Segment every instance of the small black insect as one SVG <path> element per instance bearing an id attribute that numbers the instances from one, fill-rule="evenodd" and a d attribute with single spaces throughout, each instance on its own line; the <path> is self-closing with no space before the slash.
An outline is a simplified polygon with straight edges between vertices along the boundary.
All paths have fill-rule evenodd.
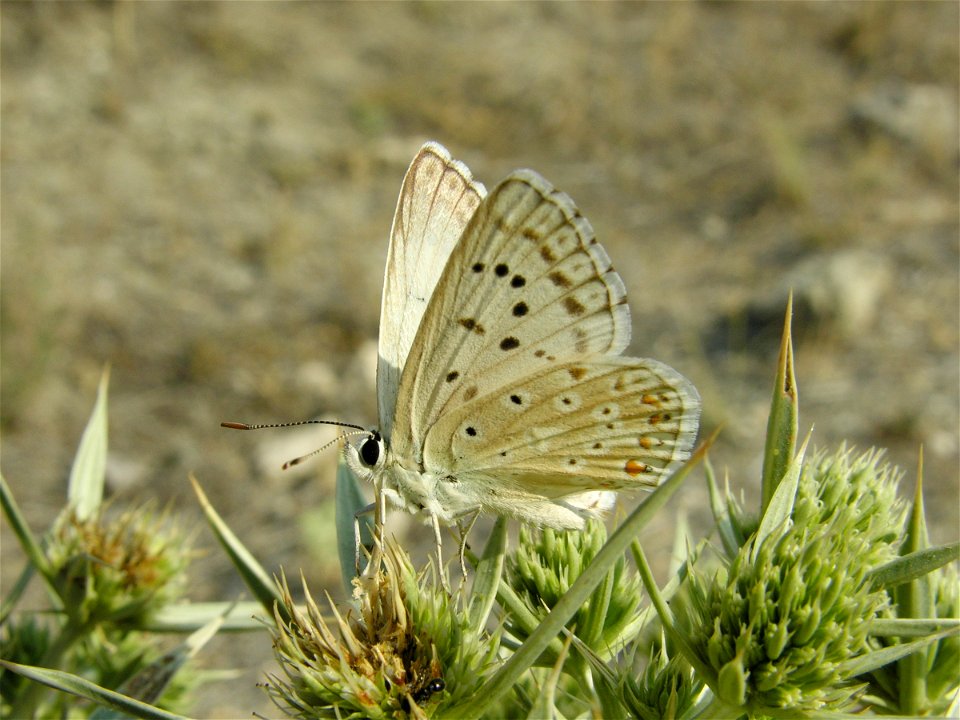
<path id="1" fill-rule="evenodd" d="M 433 678 L 428 682 L 426 686 L 422 688 L 413 695 L 414 700 L 419 706 L 428 701 L 432 695 L 444 691 L 446 686 L 443 678 Z"/>

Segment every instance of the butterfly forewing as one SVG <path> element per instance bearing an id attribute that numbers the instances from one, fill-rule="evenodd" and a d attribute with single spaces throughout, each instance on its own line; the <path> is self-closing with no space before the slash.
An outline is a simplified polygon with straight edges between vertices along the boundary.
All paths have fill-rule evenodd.
<path id="1" fill-rule="evenodd" d="M 624 287 L 601 246 L 594 239 L 592 230 L 570 199 L 533 171 L 518 171 L 497 186 L 479 206 L 452 255 L 424 315 L 400 387 L 393 442 L 394 453 L 419 465 L 423 461 L 422 445 L 428 431 L 445 414 L 496 390 L 549 371 L 559 363 L 619 353 L 629 342 L 630 322 Z"/>
<path id="2" fill-rule="evenodd" d="M 391 232 L 381 309 L 377 385 L 381 433 L 389 439 L 401 374 L 425 309 L 451 252 L 485 194 L 485 187 L 474 180 L 465 165 L 451 158 L 445 148 L 433 142 L 424 145 L 413 160 L 404 178 Z"/>

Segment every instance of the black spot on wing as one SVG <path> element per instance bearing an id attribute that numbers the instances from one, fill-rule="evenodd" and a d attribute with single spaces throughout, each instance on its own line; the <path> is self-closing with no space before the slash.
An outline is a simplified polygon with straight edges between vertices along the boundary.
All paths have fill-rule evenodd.
<path id="1" fill-rule="evenodd" d="M 569 296 L 564 298 L 563 305 L 566 312 L 572 316 L 579 316 L 584 314 L 586 310 L 585 306 L 578 300 L 575 297 Z"/>
<path id="2" fill-rule="evenodd" d="M 467 330 L 475 333 L 482 336 L 486 331 L 482 324 L 478 323 L 476 319 L 471 317 L 472 318 L 459 318 L 458 323 Z"/>

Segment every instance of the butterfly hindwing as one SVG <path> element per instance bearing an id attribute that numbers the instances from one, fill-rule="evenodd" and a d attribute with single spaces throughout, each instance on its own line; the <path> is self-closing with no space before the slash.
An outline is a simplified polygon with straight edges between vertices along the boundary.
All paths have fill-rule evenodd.
<path id="1" fill-rule="evenodd" d="M 485 194 L 485 186 L 475 181 L 465 165 L 451 158 L 446 149 L 430 141 L 422 147 L 412 162 L 404 178 L 392 226 L 385 275 L 381 310 L 377 383 L 381 433 L 389 439 L 401 374 L 425 309 L 450 254 Z"/>
<path id="2" fill-rule="evenodd" d="M 453 251 L 424 314 L 400 384 L 393 438 L 393 452 L 413 464 L 423 464 L 423 439 L 443 415 L 511 383 L 535 376 L 565 361 L 578 361 L 620 353 L 629 341 L 630 321 L 623 283 L 572 201 L 535 172 L 523 169 L 510 175 L 482 201 Z"/>
<path id="3" fill-rule="evenodd" d="M 443 414 L 428 432 L 424 455 L 445 468 L 462 483 L 471 483 L 476 478 L 496 477 L 503 487 L 556 499 L 578 491 L 599 489 L 614 490 L 656 485 L 687 458 L 695 438 L 700 404 L 693 386 L 670 367 L 654 360 L 607 356 L 583 362 L 565 362 L 515 381 Z"/>

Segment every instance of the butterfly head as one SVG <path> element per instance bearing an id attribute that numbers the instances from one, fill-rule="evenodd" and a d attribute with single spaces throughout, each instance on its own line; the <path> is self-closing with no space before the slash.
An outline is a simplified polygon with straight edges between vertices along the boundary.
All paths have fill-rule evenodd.
<path id="1" fill-rule="evenodd" d="M 357 477 L 366 481 L 372 481 L 382 470 L 385 464 L 386 454 L 386 444 L 379 431 L 373 429 L 366 433 L 358 443 L 347 442 L 344 451 L 347 464 Z"/>

